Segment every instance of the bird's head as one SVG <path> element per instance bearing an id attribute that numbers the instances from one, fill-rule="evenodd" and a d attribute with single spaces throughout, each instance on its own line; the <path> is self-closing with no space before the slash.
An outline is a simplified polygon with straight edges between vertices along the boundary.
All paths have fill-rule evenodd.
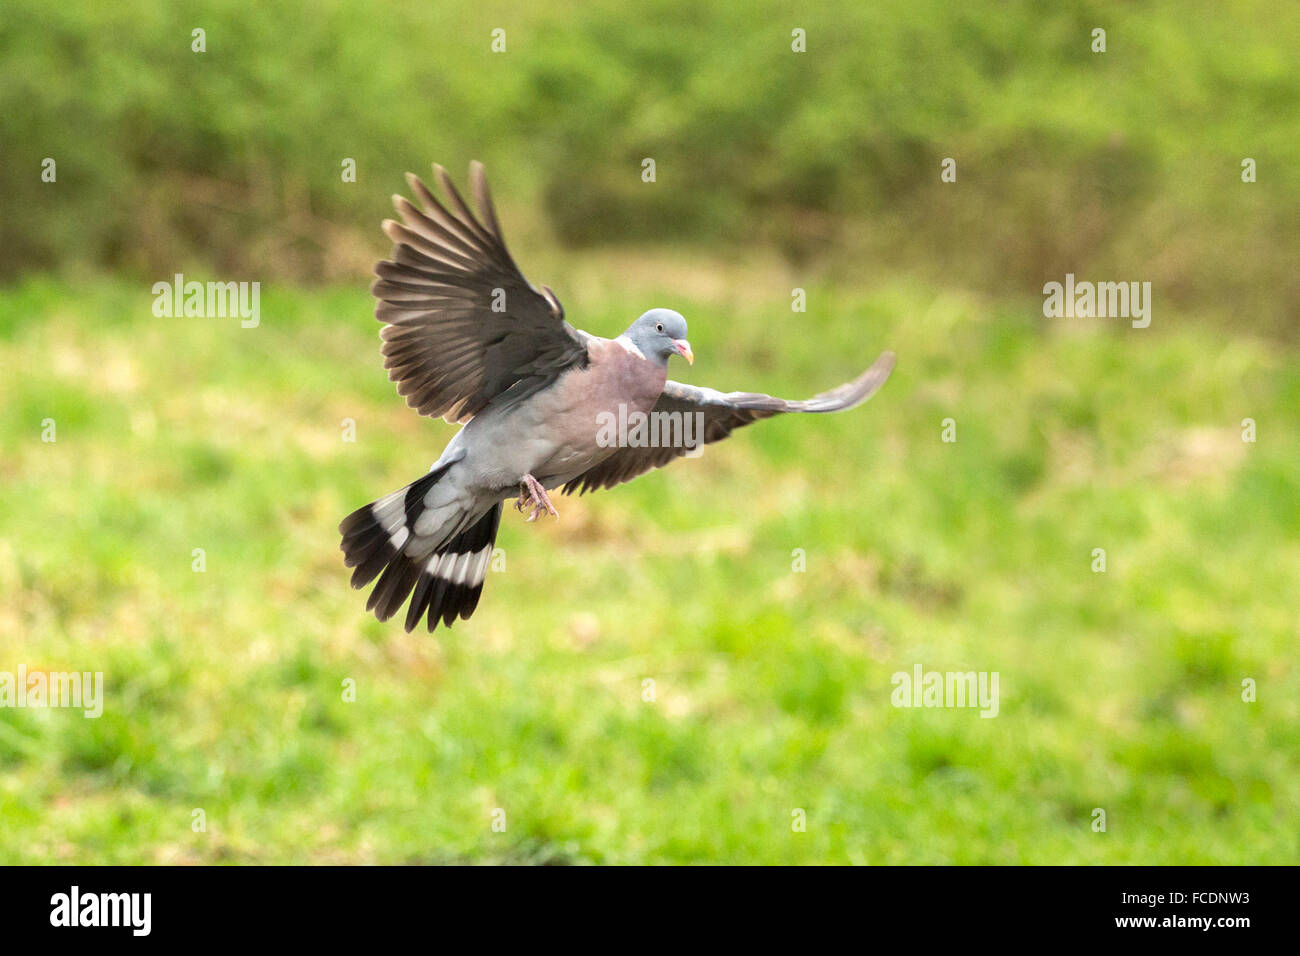
<path id="1" fill-rule="evenodd" d="M 630 326 L 625 335 L 641 352 L 646 358 L 666 366 L 670 357 L 680 355 L 693 365 L 693 353 L 687 338 L 687 323 L 682 315 L 670 309 L 656 308 L 644 313 Z"/>

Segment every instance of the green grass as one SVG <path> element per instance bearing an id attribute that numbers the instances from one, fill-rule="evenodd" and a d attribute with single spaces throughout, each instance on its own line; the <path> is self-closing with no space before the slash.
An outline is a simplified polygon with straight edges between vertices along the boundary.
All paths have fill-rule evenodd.
<path id="1" fill-rule="evenodd" d="M 0 665 L 104 671 L 107 701 L 99 721 L 61 710 L 0 710 L 0 862 L 176 862 L 1295 863 L 1300 856 L 1300 683 L 1295 654 L 1300 547 L 1297 356 L 1263 340 L 1169 319 L 1140 332 L 1109 322 L 1044 324 L 1037 303 L 988 303 L 898 281 L 863 293 L 787 281 L 781 273 L 609 255 L 547 273 L 579 326 L 612 335 L 651 303 L 685 312 L 699 361 L 673 374 L 693 382 L 803 396 L 851 377 L 886 346 L 900 353 L 895 376 L 868 406 L 843 415 L 776 419 L 618 490 L 557 502 L 561 519 L 530 525 L 508 512 L 499 542 L 507 556 L 472 620 L 431 636 L 370 619 L 341 562 L 335 527 L 349 510 L 422 474 L 454 430 L 408 411 L 384 378 L 364 285 L 312 293 L 264 289 L 261 327 L 241 330 L 238 320 L 153 318 L 148 282 L 30 280 L 0 293 Z M 925 669 L 1000 672 L 1001 714 L 891 707 L 892 673 Z M 809 285 L 809 313 L 789 312 L 791 285 Z M 956 419 L 957 442 L 940 441 L 942 419 Z M 1242 679 L 1258 682 L 1258 702 L 1241 701 Z M 1091 831 L 1093 807 L 1107 811 L 1107 832 Z M 1107 573 L 1090 570 L 1096 547 L 1107 549 Z M 1257 421 L 1258 442 L 1240 440 L 1245 417 Z M 56 420 L 57 442 L 39 440 L 45 418 Z M 807 811 L 807 832 L 791 832 L 794 809 Z M 357 442 L 341 441 L 343 419 L 356 420 Z M 205 549 L 206 573 L 191 570 L 193 548 Z M 791 572 L 794 549 L 806 552 L 806 573 Z M 191 830 L 193 809 L 206 812 L 207 832 Z"/>

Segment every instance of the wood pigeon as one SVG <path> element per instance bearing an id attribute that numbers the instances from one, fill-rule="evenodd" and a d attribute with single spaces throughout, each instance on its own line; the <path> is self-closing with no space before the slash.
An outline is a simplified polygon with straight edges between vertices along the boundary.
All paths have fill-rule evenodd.
<path id="1" fill-rule="evenodd" d="M 667 380 L 667 365 L 673 355 L 694 363 L 683 316 L 661 307 L 645 312 L 615 340 L 591 335 L 569 325 L 553 291 L 528 283 L 507 251 L 481 163 L 472 163 L 469 175 L 479 215 L 475 216 L 440 165 L 433 170 L 446 198 L 441 202 L 415 175 L 406 176 L 418 206 L 398 195 L 393 200 L 402 221 L 385 220 L 382 227 L 394 244 L 390 259 L 377 263 L 373 285 L 386 368 L 400 395 L 421 414 L 463 424 L 428 473 L 412 483 L 353 512 L 341 523 L 342 547 L 356 589 L 379 577 L 366 606 L 382 621 L 392 617 L 410 597 L 404 628 L 409 632 L 427 615 L 428 630 L 470 617 L 479 601 L 505 501 L 518 494 L 517 509 L 557 515 L 547 492 L 562 486 L 564 494 L 612 487 L 726 436 L 737 428 L 783 412 L 834 412 L 863 403 L 884 384 L 894 365 L 894 353 L 885 351 L 859 378 L 802 402 L 749 392 L 726 393 Z M 647 440 L 643 424 L 666 423 Z"/>

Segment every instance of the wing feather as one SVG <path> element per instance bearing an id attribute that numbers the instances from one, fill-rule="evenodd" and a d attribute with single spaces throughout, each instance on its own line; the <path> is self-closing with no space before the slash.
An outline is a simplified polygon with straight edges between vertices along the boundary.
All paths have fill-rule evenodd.
<path id="1" fill-rule="evenodd" d="M 668 381 L 654 410 L 655 414 L 701 414 L 703 418 L 703 444 L 724 440 L 737 428 L 783 413 L 827 413 L 851 408 L 869 399 L 887 380 L 895 364 L 895 353 L 886 350 L 859 378 L 805 400 L 792 401 L 761 393 L 743 392 L 722 393 L 717 390 Z M 668 463 L 692 450 L 693 446 L 681 443 L 675 445 L 621 447 L 612 455 L 564 485 L 564 494 L 580 493 L 613 487 Z"/>
<path id="2" fill-rule="evenodd" d="M 441 166 L 434 165 L 435 180 L 446 198 L 444 203 L 412 173 L 406 177 L 415 201 L 394 195 L 394 207 L 401 221 L 385 220 L 382 230 L 395 243 L 389 259 L 377 263 L 371 291 L 377 300 L 375 317 L 385 324 L 381 336 L 386 368 L 399 393 L 422 414 L 464 423 L 493 401 L 516 402 L 547 386 L 570 366 L 584 366 L 588 360 L 584 336 L 564 321 L 562 307 L 548 288 L 536 289 L 519 271 L 507 249 L 481 164 L 470 166 L 471 187 L 479 210 L 477 217 Z"/>

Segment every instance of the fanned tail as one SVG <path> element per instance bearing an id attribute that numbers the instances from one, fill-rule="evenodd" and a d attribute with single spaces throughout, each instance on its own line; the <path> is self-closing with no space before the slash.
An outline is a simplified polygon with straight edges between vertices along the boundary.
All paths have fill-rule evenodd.
<path id="1" fill-rule="evenodd" d="M 366 606 L 382 621 L 390 619 L 411 596 L 404 627 L 409 633 L 427 613 L 428 629 L 432 632 L 440 620 L 449 628 L 457 618 L 468 619 L 478 605 L 503 509 L 500 501 L 477 517 L 460 511 L 441 522 L 442 527 L 432 533 L 416 535 L 416 523 L 426 511 L 425 496 L 446 472 L 444 468 L 432 471 L 415 482 L 350 514 L 339 526 L 346 566 L 355 568 L 351 581 L 353 588 L 362 588 L 379 576 Z"/>

